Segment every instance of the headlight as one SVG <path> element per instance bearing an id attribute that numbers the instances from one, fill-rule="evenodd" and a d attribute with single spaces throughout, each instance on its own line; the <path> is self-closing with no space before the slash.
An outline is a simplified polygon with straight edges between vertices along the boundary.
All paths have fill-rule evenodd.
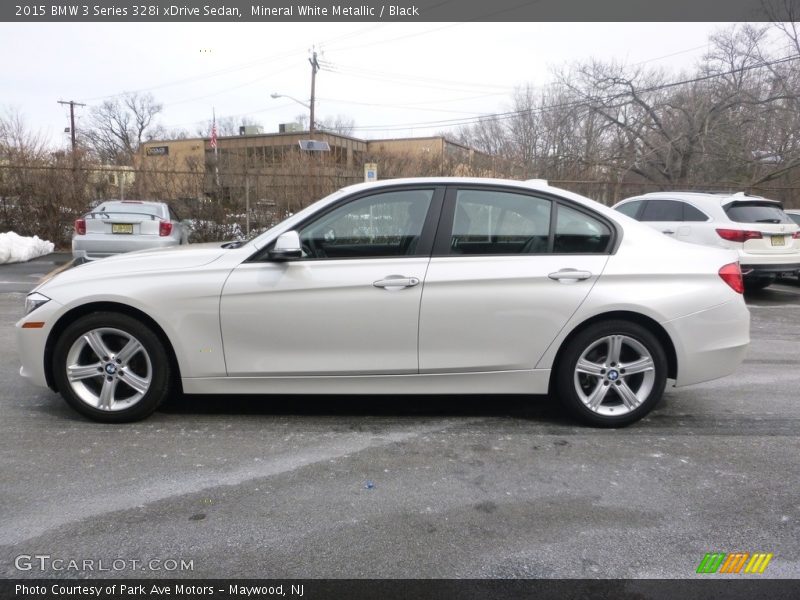
<path id="1" fill-rule="evenodd" d="M 36 292 L 30 294 L 26 297 L 25 304 L 25 316 L 51 300 L 48 297 Z"/>

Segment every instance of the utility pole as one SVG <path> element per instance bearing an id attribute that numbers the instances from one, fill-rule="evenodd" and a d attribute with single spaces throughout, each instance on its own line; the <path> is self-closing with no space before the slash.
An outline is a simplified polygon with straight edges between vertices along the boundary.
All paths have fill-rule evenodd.
<path id="1" fill-rule="evenodd" d="M 75 125 L 74 106 L 86 106 L 86 104 L 79 103 L 72 101 L 58 101 L 59 104 L 66 105 L 70 105 L 70 122 L 71 144 L 73 156 L 73 161 L 76 148 L 76 134 Z"/>
<path id="2" fill-rule="evenodd" d="M 312 69 L 310 104 L 310 116 L 309 133 L 311 138 L 313 139 L 315 127 L 315 82 L 316 74 L 319 69 L 319 64 L 317 60 L 317 53 L 314 49 L 312 53 L 312 58 L 309 59 Z"/>

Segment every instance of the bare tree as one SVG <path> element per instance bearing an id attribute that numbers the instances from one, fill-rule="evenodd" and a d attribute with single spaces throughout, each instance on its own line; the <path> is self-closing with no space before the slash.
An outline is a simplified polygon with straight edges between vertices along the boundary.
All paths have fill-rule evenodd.
<path id="1" fill-rule="evenodd" d="M 240 134 L 240 127 L 243 126 L 263 127 L 263 124 L 257 120 L 246 116 L 238 118 L 232 117 L 222 117 L 216 120 L 217 135 L 221 137 L 226 136 L 235 136 Z M 196 135 L 199 137 L 210 137 L 213 121 L 212 119 L 208 119 L 204 124 L 196 128 Z"/>
<path id="2" fill-rule="evenodd" d="M 131 165 L 142 142 L 161 137 L 164 131 L 154 120 L 164 107 L 150 94 L 132 93 L 119 98 L 108 100 L 91 109 L 88 126 L 81 136 L 83 142 L 104 164 Z"/>
<path id="3" fill-rule="evenodd" d="M 318 130 L 331 132 L 336 134 L 349 136 L 352 135 L 356 124 L 354 119 L 348 116 L 339 114 L 334 117 L 327 117 L 317 123 Z"/>

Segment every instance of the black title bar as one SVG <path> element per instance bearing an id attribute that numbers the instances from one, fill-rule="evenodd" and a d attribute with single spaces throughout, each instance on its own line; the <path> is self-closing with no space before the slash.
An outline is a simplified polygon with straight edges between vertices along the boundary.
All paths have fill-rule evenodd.
<path id="1" fill-rule="evenodd" d="M 349 3 L 278 0 L 95 0 L 88 1 L 49 0 L 4 0 L 0 5 L 0 21 L 15 22 L 308 22 L 469 22 L 495 22 L 512 21 L 557 22 L 675 21 L 686 22 L 749 21 L 758 22 L 791 20 L 791 15 L 783 14 L 791 4 L 775 0 L 494 0 L 418 0 L 393 4 L 372 0 Z"/>
<path id="2" fill-rule="evenodd" d="M 361 599 L 400 600 L 414 599 L 505 600 L 529 599 L 544 600 L 598 599 L 629 600 L 667 599 L 694 600 L 724 599 L 729 600 L 784 600 L 797 597 L 798 580 L 769 580 L 746 577 L 710 579 L 700 576 L 690 580 L 534 580 L 289 580 L 218 580 L 196 579 L 177 580 L 53 579 L 25 580 L 0 580 L 0 598 L 35 600 L 84 600 L 90 597 L 99 600 L 168 598 L 174 600 L 197 600 L 201 599 L 236 600 L 243 598 L 287 598 L 295 600 Z"/>

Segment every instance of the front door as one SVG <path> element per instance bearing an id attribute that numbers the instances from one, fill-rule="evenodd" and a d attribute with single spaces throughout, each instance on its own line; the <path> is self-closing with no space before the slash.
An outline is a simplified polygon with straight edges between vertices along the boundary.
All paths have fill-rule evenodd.
<path id="1" fill-rule="evenodd" d="M 419 307 L 436 217 L 430 210 L 436 190 L 421 188 L 365 194 L 341 202 L 298 228 L 304 252 L 303 258 L 286 262 L 255 261 L 243 263 L 232 272 L 222 292 L 220 315 L 227 370 L 230 376 L 399 374 L 419 372 L 417 351 Z"/>

